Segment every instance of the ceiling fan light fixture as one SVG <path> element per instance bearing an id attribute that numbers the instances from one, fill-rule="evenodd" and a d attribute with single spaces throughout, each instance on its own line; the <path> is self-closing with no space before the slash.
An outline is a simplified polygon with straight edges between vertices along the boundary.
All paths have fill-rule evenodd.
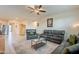
<path id="1" fill-rule="evenodd" d="M 29 8 L 33 11 L 30 12 L 35 12 L 38 16 L 40 12 L 46 12 L 42 7 L 42 5 L 35 5 L 27 7 Z"/>

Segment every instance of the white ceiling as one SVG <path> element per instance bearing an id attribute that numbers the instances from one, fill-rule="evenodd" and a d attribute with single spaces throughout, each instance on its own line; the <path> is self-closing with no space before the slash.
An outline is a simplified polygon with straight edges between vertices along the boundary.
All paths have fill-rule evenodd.
<path id="1" fill-rule="evenodd" d="M 57 15 L 63 13 L 68 13 L 66 12 L 71 13 L 72 13 L 77 11 L 78 13 L 79 7 L 78 5 L 74 6 L 70 5 L 43 5 L 43 7 L 47 12 L 46 13 L 42 13 L 39 15 L 38 15 L 34 13 L 30 13 L 31 10 L 28 8 L 27 9 L 28 5 L 24 6 L 26 5 L 0 5 L 0 17 L 11 18 L 15 19 L 15 18 L 19 17 L 17 18 L 31 19 L 33 19 L 44 18 L 44 17 Z"/>

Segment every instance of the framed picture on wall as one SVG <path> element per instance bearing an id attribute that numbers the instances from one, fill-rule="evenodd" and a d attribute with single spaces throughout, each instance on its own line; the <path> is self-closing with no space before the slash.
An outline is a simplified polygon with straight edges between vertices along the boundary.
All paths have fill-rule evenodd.
<path id="1" fill-rule="evenodd" d="M 53 18 L 48 18 L 47 21 L 47 27 L 53 27 Z"/>

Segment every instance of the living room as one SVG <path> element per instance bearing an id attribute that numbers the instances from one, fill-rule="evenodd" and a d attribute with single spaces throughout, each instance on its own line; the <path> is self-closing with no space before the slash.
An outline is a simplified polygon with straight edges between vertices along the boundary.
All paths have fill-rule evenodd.
<path id="1" fill-rule="evenodd" d="M 0 13 L 1 11 L 0 18 L 1 18 L 0 21 L 1 26 L 6 27 L 6 31 L 5 29 L 2 34 L 4 33 L 3 37 L 5 37 L 5 45 L 4 44 L 3 49 L 4 51 L 4 46 L 5 46 L 5 51 L 1 52 L 1 53 L 12 54 L 14 53 L 19 54 L 58 54 L 71 53 L 75 53 L 79 51 L 78 49 L 79 49 L 79 48 L 77 48 L 75 52 L 74 46 L 73 48 L 69 48 L 74 45 L 78 45 L 77 47 L 79 47 L 79 43 L 75 43 L 76 41 L 79 42 L 78 38 L 79 32 L 79 6 L 77 5 L 31 5 L 33 6 L 29 5 L 13 5 L 7 6 L 9 5 L 3 5 L 5 6 L 0 6 Z M 74 36 L 78 37 L 76 39 L 69 36 L 73 35 L 72 36 L 76 35 Z M 0 27 L 1 31 L 3 30 L 2 27 Z M 2 26 L 5 25 L 7 26 Z M 73 40 L 74 40 L 75 40 L 74 42 Z M 68 45 L 69 44 L 71 45 Z M 67 45 L 69 46 L 66 46 Z M 71 50 L 68 50 L 69 49 Z"/>

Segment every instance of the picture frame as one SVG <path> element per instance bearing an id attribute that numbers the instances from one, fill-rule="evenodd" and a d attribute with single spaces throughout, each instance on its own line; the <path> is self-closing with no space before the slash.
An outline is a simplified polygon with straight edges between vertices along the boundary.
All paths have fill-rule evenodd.
<path id="1" fill-rule="evenodd" d="M 47 21 L 47 27 L 53 27 L 53 18 L 48 18 Z"/>

